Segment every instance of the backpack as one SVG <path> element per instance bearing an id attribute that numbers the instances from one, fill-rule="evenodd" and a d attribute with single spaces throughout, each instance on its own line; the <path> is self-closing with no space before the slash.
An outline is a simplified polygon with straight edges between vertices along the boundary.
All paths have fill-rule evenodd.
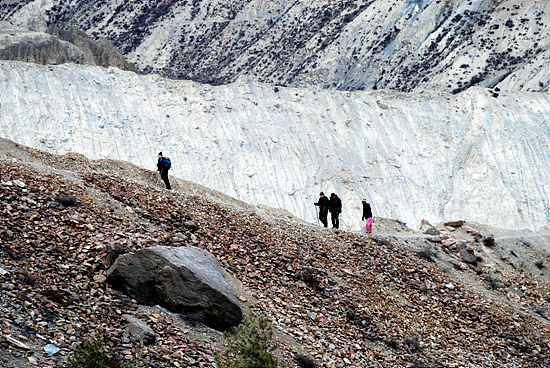
<path id="1" fill-rule="evenodd" d="M 165 169 L 168 170 L 171 168 L 171 162 L 169 158 L 167 157 L 162 157 L 161 161 L 163 162 L 164 166 Z"/>

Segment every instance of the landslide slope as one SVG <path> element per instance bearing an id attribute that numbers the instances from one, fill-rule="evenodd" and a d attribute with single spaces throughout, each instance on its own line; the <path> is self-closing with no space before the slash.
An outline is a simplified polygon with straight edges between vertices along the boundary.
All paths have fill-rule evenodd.
<path id="1" fill-rule="evenodd" d="M 510 91 L 548 91 L 550 56 L 550 3 L 539 0 L 448 0 L 442 1 L 400 0 L 389 3 L 385 0 L 340 1 L 324 0 L 309 1 L 217 0 L 185 1 L 162 0 L 42 1 L 21 0 L 1 2 L 0 19 L 23 25 L 44 23 L 62 28 L 76 27 L 95 38 L 108 38 L 134 63 L 144 71 L 157 72 L 170 78 L 187 79 L 210 84 L 226 84 L 244 76 L 258 81 L 288 86 L 309 86 L 345 90 L 390 89 L 400 91 L 417 91 L 436 90 L 456 93 L 472 86 L 495 87 Z"/>
<path id="2" fill-rule="evenodd" d="M 141 306 L 105 284 L 105 271 L 119 254 L 157 245 L 183 246 L 192 244 L 212 252 L 221 262 L 244 307 L 267 317 L 274 325 L 282 359 L 290 361 L 298 355 L 311 357 L 322 367 L 548 367 L 550 352 L 548 250 L 540 233 L 527 238 L 508 233 L 489 235 L 484 228 L 473 224 L 438 225 L 427 235 L 409 230 L 400 223 L 375 217 L 375 231 L 386 236 L 327 230 L 293 220 L 272 217 L 254 207 L 234 201 L 214 199 L 212 191 L 175 179 L 173 192 L 155 187 L 154 173 L 124 162 L 109 160 L 90 161 L 80 154 L 53 155 L 0 139 L 0 349 L 0 363 L 4 367 L 60 366 L 77 343 L 98 333 L 106 342 L 110 358 L 127 362 L 135 345 L 141 345 L 126 331 L 125 313 L 146 321 L 157 336 L 155 344 L 141 347 L 142 356 L 154 367 L 209 367 L 214 353 L 224 347 L 220 333 L 194 325 L 158 307 Z M 47 344 L 61 350 L 53 356 L 44 351 Z M 198 223 L 198 230 L 184 227 L 186 219 Z"/>

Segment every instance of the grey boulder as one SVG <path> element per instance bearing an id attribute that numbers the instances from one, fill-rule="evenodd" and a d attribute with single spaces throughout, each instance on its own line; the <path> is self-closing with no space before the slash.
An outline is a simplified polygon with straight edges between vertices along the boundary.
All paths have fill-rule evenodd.
<path id="1" fill-rule="evenodd" d="M 154 343 L 156 339 L 156 335 L 152 329 L 143 321 L 133 316 L 127 314 L 122 316 L 128 323 L 127 329 L 131 336 L 136 338 L 141 341 L 146 345 L 149 345 Z"/>
<path id="2" fill-rule="evenodd" d="M 223 270 L 214 256 L 208 252 L 199 248 L 191 246 L 181 247 L 168 247 L 158 246 L 140 250 L 133 254 L 124 254 L 119 257 L 107 272 L 107 280 L 115 289 L 120 290 L 144 305 L 159 305 L 175 313 L 179 313 L 214 329 L 222 331 L 239 324 L 242 320 L 242 313 L 235 295 L 232 289 L 223 276 Z"/>

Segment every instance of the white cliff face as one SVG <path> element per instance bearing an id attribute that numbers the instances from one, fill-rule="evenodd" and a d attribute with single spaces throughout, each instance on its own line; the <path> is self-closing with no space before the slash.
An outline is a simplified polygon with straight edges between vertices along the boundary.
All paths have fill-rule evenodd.
<path id="1" fill-rule="evenodd" d="M 284 88 L 241 81 L 217 87 L 136 74 L 117 70 L 73 65 L 45 66 L 15 62 L 0 62 L 0 137 L 55 153 L 78 152 L 95 159 L 106 157 L 125 160 L 155 171 L 156 155 L 160 150 L 172 159 L 172 175 L 196 182 L 247 202 L 283 208 L 308 221 L 316 222 L 316 209 L 313 205 L 320 191 L 337 193 L 343 200 L 343 229 L 359 229 L 361 225 L 361 199 L 365 198 L 372 204 L 374 215 L 402 220 L 415 229 L 423 218 L 433 222 L 461 219 L 516 229 L 537 229 L 550 222 L 550 96 L 545 93 L 499 93 L 485 89 L 471 89 L 458 95 L 434 94 L 400 94 L 392 92 L 345 92 Z"/>

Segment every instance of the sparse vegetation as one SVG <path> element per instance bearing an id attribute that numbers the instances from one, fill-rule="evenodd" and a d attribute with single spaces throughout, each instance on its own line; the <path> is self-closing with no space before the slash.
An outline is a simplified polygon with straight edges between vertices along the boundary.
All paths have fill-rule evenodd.
<path id="1" fill-rule="evenodd" d="M 274 334 L 271 324 L 261 316 L 255 317 L 252 315 L 245 320 L 236 333 L 232 334 L 226 332 L 224 335 L 228 341 L 229 345 L 223 354 L 216 356 L 215 360 L 217 368 L 275 368 L 279 367 L 279 362 L 274 352 L 277 348 L 275 344 L 271 341 Z"/>
<path id="2" fill-rule="evenodd" d="M 77 347 L 68 359 L 68 368 L 105 368 L 109 367 L 110 358 L 109 357 L 104 346 L 103 341 L 96 336 L 95 338 L 83 341 L 82 344 Z"/>
<path id="3" fill-rule="evenodd" d="M 96 335 L 94 338 L 84 341 L 77 347 L 75 349 L 68 359 L 68 368 L 108 368 L 112 367 L 131 368 L 137 368 L 145 366 L 138 348 L 135 349 L 133 358 L 128 363 L 124 364 L 117 362 L 110 358 L 105 348 L 103 340 Z"/>

